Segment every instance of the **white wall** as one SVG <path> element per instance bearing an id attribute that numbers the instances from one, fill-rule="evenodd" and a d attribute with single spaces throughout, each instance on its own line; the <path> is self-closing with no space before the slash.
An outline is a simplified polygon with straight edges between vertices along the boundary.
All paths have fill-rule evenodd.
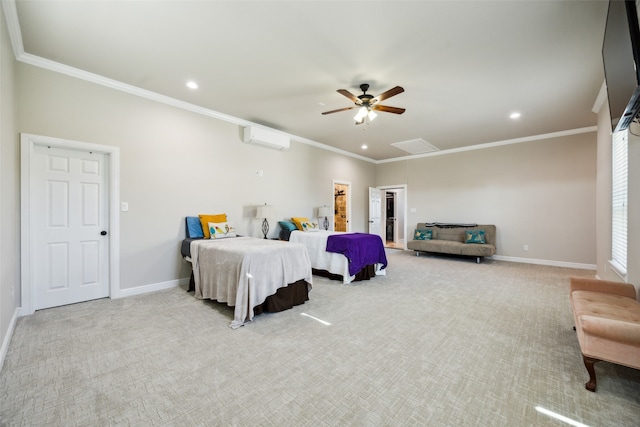
<path id="1" fill-rule="evenodd" d="M 537 261 L 547 261 L 581 267 L 593 267 L 596 262 L 595 219 L 596 171 L 596 134 L 592 132 L 576 135 L 484 149 L 425 157 L 378 165 L 376 172 L 376 186 L 404 183 L 408 185 L 408 236 L 412 236 L 416 223 L 429 221 L 495 224 L 497 228 L 497 253 L 500 257 Z M 528 245 L 528 252 L 523 251 L 524 244 Z"/>
<path id="2" fill-rule="evenodd" d="M 243 235 L 261 236 L 259 220 L 255 219 L 256 206 L 267 203 L 274 207 L 275 215 L 270 220 L 270 236 L 278 236 L 277 220 L 295 216 L 316 216 L 316 207 L 332 204 L 333 178 L 352 183 L 352 231 L 364 231 L 366 222 L 367 189 L 374 182 L 375 164 L 294 142 L 289 151 L 281 152 L 243 143 L 240 126 L 165 105 L 25 64 L 18 64 L 19 132 L 120 147 L 121 201 L 129 203 L 129 211 L 121 213 L 121 289 L 129 289 L 188 277 L 191 269 L 180 257 L 180 243 L 184 235 L 184 216 L 205 213 L 225 213 Z M 263 170 L 263 177 L 255 175 L 258 170 Z"/>
<path id="3" fill-rule="evenodd" d="M 596 213 L 597 263 L 597 274 L 600 279 L 619 281 L 621 280 L 608 265 L 608 262 L 611 258 L 611 197 L 612 175 L 612 151 L 611 126 L 608 103 L 605 101 L 598 115 L 597 150 L 597 180 Z"/>
<path id="4" fill-rule="evenodd" d="M 0 6 L 0 187 L 1 191 L 0 204 L 0 354 L 0 367 L 4 358 L 4 353 L 7 349 L 10 330 L 17 315 L 20 294 L 19 281 L 19 194 L 17 184 L 19 175 L 17 141 L 18 141 L 15 108 L 16 104 L 15 83 L 15 69 L 16 65 L 5 22 L 4 9 Z"/>

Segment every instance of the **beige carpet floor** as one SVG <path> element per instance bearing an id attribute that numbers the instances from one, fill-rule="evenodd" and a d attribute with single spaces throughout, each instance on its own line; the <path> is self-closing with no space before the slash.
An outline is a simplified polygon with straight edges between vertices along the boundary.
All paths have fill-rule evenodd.
<path id="1" fill-rule="evenodd" d="M 408 251 L 388 250 L 388 275 L 349 285 L 315 276 L 309 302 L 284 312 L 260 314 L 252 323 L 235 331 L 229 328 L 233 310 L 215 302 L 198 300 L 180 288 L 116 300 L 105 299 L 40 311 L 19 319 L 0 377 L 0 425 L 100 426 L 105 425 L 162 426 L 569 426 L 535 409 L 541 407 L 588 426 L 640 426 L 640 371 L 602 362 L 596 365 L 599 386 L 595 394 L 584 389 L 588 376 L 581 359 L 568 298 L 568 278 L 572 275 L 593 276 L 591 271 L 493 261 L 477 264 L 471 260 L 418 256 Z"/>

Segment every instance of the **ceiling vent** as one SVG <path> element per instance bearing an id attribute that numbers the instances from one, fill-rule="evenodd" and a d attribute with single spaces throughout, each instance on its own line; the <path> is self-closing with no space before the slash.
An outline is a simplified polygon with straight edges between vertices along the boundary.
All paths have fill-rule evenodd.
<path id="1" fill-rule="evenodd" d="M 243 142 L 277 150 L 282 151 L 289 149 L 290 145 L 290 140 L 288 136 L 281 133 L 276 132 L 263 128 L 251 126 L 248 126 L 244 128 Z"/>
<path id="2" fill-rule="evenodd" d="M 416 139 L 410 140 L 389 144 L 399 149 L 411 154 L 420 154 L 432 152 L 440 150 L 433 145 L 420 138 Z"/>

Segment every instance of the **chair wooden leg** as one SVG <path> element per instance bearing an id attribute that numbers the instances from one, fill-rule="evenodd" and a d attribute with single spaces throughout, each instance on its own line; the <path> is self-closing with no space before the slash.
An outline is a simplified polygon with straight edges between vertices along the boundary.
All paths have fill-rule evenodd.
<path id="1" fill-rule="evenodd" d="M 594 393 L 596 389 L 596 376 L 594 366 L 595 363 L 599 361 L 598 359 L 591 358 L 583 355 L 584 364 L 590 376 L 589 381 L 585 385 L 586 389 Z"/>

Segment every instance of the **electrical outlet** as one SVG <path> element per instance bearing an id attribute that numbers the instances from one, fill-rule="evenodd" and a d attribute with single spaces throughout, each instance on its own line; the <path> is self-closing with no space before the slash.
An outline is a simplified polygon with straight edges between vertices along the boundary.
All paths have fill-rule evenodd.
<path id="1" fill-rule="evenodd" d="M 529 249 L 527 244 L 526 244 L 524 245 L 523 246 L 523 251 L 527 252 L 528 250 Z"/>

